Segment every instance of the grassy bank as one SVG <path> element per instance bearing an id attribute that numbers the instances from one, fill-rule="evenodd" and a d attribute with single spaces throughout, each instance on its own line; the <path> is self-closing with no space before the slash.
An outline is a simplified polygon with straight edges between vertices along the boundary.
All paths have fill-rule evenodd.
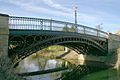
<path id="1" fill-rule="evenodd" d="M 80 80 L 84 80 L 120 80 L 120 79 L 118 79 L 118 76 L 120 76 L 118 73 L 117 75 L 117 70 L 112 68 L 106 70 L 104 70 L 97 72 L 92 73 L 85 76 Z M 120 74 L 120 71 L 119 72 Z"/>

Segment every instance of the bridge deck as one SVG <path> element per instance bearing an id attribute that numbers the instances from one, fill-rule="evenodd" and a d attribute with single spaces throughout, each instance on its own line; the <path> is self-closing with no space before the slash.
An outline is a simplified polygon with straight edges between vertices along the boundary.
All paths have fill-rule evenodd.
<path id="1" fill-rule="evenodd" d="M 18 36 L 25 35 L 29 36 L 32 35 L 50 35 L 50 34 L 54 35 L 58 36 L 56 35 L 61 36 L 79 36 L 77 37 L 82 36 L 84 36 L 88 38 L 94 38 L 100 40 L 105 41 L 108 39 L 104 37 L 100 37 L 88 34 L 79 33 L 71 32 L 67 32 L 61 31 L 63 32 L 59 31 L 55 31 L 45 30 L 32 30 L 28 29 L 30 30 L 26 29 L 10 29 L 9 31 L 10 35 L 17 35 L 15 36 L 20 35 Z"/>

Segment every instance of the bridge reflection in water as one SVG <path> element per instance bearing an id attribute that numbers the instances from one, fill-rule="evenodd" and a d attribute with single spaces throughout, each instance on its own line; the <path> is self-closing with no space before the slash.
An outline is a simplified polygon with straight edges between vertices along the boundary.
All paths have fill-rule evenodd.
<path id="1" fill-rule="evenodd" d="M 17 74 L 18 72 L 20 76 L 22 76 L 28 80 L 56 80 L 54 79 L 59 80 L 70 80 L 74 79 L 79 80 L 81 75 L 84 75 L 88 73 L 88 68 L 84 66 L 81 66 L 77 65 L 79 66 L 71 65 L 71 64 L 67 62 L 69 64 L 66 64 L 66 61 L 53 59 L 49 59 L 41 58 L 38 56 L 37 56 L 34 58 L 35 55 L 32 55 L 26 58 L 18 64 L 20 65 L 18 67 L 17 65 L 16 72 Z M 34 75 L 27 74 L 29 73 L 32 73 L 37 71 L 42 72 L 42 74 L 40 73 L 38 73 Z M 51 72 L 51 69 L 56 70 L 54 69 L 58 69 L 59 67 L 60 71 L 59 70 L 57 71 Z M 45 71 L 47 70 L 50 71 L 45 73 L 42 71 Z M 63 69 L 60 69 L 61 68 Z"/>
<path id="2" fill-rule="evenodd" d="M 31 55 L 20 62 L 16 69 L 16 73 L 20 73 L 17 75 L 19 75 L 27 79 L 28 80 L 74 80 L 72 79 L 77 80 L 79 80 L 86 75 L 90 73 L 97 72 L 95 71 L 103 70 L 103 68 L 93 67 L 95 68 L 85 65 L 78 65 L 72 64 L 66 61 L 58 59 L 51 59 L 41 58 L 40 56 L 36 55 Z"/>
<path id="3" fill-rule="evenodd" d="M 16 72 L 17 73 L 19 73 L 19 75 L 24 77 L 29 80 L 54 80 L 60 77 L 61 77 L 62 73 L 70 71 L 70 69 L 68 69 L 68 65 L 70 64 L 66 64 L 66 62 L 62 60 L 49 59 L 41 58 L 38 56 L 32 55 L 26 58 L 18 64 L 20 65 L 18 67 L 17 65 Z M 31 75 L 27 73 L 35 72 L 37 71 L 41 72 L 43 73 L 38 73 L 34 75 L 33 74 Z M 55 70 L 58 69 L 58 71 L 51 72 L 51 70 Z"/>

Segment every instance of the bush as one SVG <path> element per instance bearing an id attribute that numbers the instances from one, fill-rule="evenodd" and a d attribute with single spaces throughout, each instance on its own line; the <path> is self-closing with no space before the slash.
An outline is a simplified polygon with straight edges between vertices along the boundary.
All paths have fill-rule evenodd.
<path id="1" fill-rule="evenodd" d="M 18 76 L 14 73 L 14 69 L 13 68 L 12 63 L 8 57 L 4 55 L 0 54 L 0 80 L 24 80 Z"/>

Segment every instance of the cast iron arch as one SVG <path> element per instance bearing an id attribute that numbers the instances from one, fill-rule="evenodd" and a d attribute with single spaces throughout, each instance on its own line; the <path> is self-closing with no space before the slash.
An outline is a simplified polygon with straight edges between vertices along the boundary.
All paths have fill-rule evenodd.
<path id="1" fill-rule="evenodd" d="M 101 45 L 93 40 L 87 38 L 80 36 L 82 37 L 68 36 L 61 36 L 59 37 L 54 37 L 43 41 L 37 42 L 33 44 L 32 44 L 29 46 L 23 49 L 19 50 L 16 54 L 17 54 L 19 55 L 15 55 L 14 58 L 13 62 L 16 63 L 20 62 L 21 60 L 34 53 L 45 48 L 49 46 L 56 45 L 60 45 L 67 46 L 67 47 L 72 49 L 76 51 L 77 52 L 79 52 L 85 54 L 85 53 L 82 49 L 78 50 L 75 46 L 66 44 L 69 43 L 78 43 L 78 45 L 77 46 L 81 44 L 85 44 L 91 46 L 89 47 L 93 47 L 99 51 L 103 54 L 107 52 L 105 48 Z"/>

